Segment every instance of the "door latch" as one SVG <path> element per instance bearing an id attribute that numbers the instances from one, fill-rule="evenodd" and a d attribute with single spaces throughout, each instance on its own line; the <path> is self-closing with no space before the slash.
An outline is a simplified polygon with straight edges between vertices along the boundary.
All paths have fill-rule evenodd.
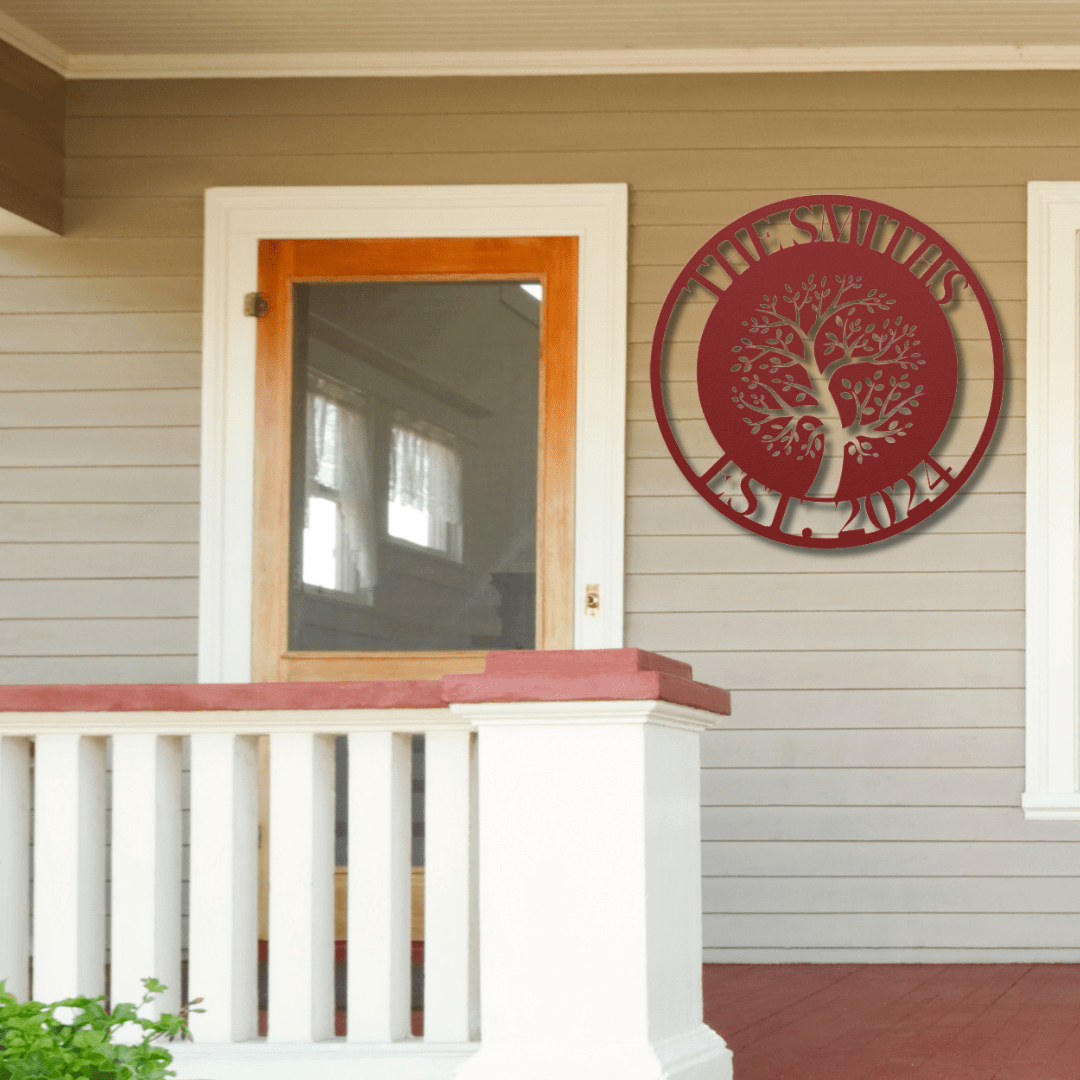
<path id="1" fill-rule="evenodd" d="M 598 616 L 600 604 L 600 586 L 597 584 L 586 585 L 585 592 L 585 616 Z"/>

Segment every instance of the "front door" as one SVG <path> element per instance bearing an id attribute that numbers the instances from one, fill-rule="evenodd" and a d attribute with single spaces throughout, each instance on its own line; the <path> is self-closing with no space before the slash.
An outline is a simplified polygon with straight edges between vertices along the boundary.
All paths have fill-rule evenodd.
<path id="1" fill-rule="evenodd" d="M 487 649 L 572 647 L 577 238 L 527 238 L 261 241 L 258 279 L 267 308 L 257 332 L 253 676 L 256 680 L 418 678 L 482 670 Z"/>

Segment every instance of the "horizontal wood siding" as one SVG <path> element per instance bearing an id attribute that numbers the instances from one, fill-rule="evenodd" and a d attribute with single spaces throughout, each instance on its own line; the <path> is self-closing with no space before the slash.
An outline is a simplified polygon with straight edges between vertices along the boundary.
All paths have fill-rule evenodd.
<path id="1" fill-rule="evenodd" d="M 64 157 L 64 105 L 66 85 L 63 77 L 0 40 L 0 147 L 0 207 L 55 232 L 60 232 L 62 225 L 62 192 Z"/>
<path id="2" fill-rule="evenodd" d="M 1080 960 L 1080 824 L 1024 822 L 1019 807 L 1023 760 L 1023 535 L 1026 181 L 1080 178 L 1080 72 L 993 72 L 487 79 L 80 81 L 70 84 L 65 239 L 0 241 L 0 482 L 6 503 L 0 537 L 0 610 L 10 623 L 0 636 L 0 677 L 11 681 L 193 678 L 202 190 L 209 185 L 627 182 L 631 185 L 627 643 L 673 654 L 735 693 L 731 722 L 704 738 L 706 958 L 712 960 Z M 791 550 L 740 532 L 694 497 L 668 456 L 652 419 L 647 384 L 648 348 L 659 307 L 678 268 L 720 225 L 772 199 L 832 189 L 896 204 L 938 228 L 975 265 L 996 305 L 1008 346 L 1005 415 L 991 456 L 948 511 L 894 542 L 840 554 Z M 694 343 L 688 328 L 672 348 L 673 402 L 693 405 Z M 972 418 L 990 386 L 986 347 L 964 341 L 976 377 L 963 388 Z"/>

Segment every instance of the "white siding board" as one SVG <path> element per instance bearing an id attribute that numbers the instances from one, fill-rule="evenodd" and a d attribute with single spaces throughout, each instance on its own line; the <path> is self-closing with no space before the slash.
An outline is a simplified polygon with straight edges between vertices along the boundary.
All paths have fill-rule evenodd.
<path id="1" fill-rule="evenodd" d="M 141 313 L 95 313 L 0 315 L 0 352 L 68 352 L 167 351 L 190 352 L 200 348 L 202 318 L 196 313 Z"/>
<path id="2" fill-rule="evenodd" d="M 541 146 L 514 153 L 484 150 L 441 153 L 343 154 L 328 146 L 321 154 L 265 154 L 242 156 L 68 158 L 65 189 L 71 196 L 190 196 L 213 184 L 232 185 L 257 180 L 266 185 L 366 184 L 411 183 L 419 184 L 496 183 L 618 182 L 619 176 L 656 191 L 710 188 L 719 176 L 740 177 L 798 176 L 803 192 L 856 191 L 878 185 L 885 174 L 896 187 L 925 187 L 927 177 L 981 175 L 988 183 L 1023 184 L 1034 175 L 1048 180 L 1070 179 L 1080 171 L 1080 145 L 1067 147 L 929 148 L 915 152 L 905 148 L 885 148 L 869 153 L 841 153 L 828 148 L 790 150 L 786 148 L 674 150 L 651 154 L 619 149 L 597 153 L 596 146 L 575 152 Z M 985 258 L 985 253 L 965 250 L 968 259 Z"/>
<path id="3" fill-rule="evenodd" d="M 801 806 L 796 814 L 784 807 L 766 806 L 738 807 L 704 807 L 702 813 L 703 840 L 806 841 L 841 839 L 855 841 L 1000 841 L 1035 842 L 1059 839 L 1064 833 L 1055 821 L 1026 821 L 1018 808 L 938 806 L 839 806 Z"/>
<path id="4" fill-rule="evenodd" d="M 493 113 L 478 117 L 469 114 L 355 115 L 345 125 L 338 116 L 305 116 L 302 123 L 283 127 L 278 116 L 206 117 L 73 117 L 67 124 L 65 146 L 71 157 L 119 157 L 264 154 L 269 144 L 290 155 L 319 153 L 332 144 L 339 153 L 468 152 L 485 147 L 520 153 L 555 143 L 564 151 L 595 150 L 597 127 L 603 127 L 606 150 L 659 151 L 728 148 L 734 152 L 746 149 L 817 150 L 822 147 L 885 150 L 896 147 L 955 148 L 955 130 L 939 110 L 881 110 L 870 129 L 861 110 L 838 109 L 808 117 L 797 110 L 786 115 L 756 110 L 697 109 L 673 116 L 669 110 L 551 112 L 541 109 L 519 113 Z M 964 140 L 967 147 L 1043 148 L 1071 143 L 1061 129 L 1078 123 L 1080 111 L 1031 112 L 978 109 L 964 111 Z"/>
<path id="5" fill-rule="evenodd" d="M 1080 832 L 1074 828 L 1062 828 L 1060 842 L 972 842 L 894 841 L 890 842 L 854 841 L 791 841 L 757 842 L 707 841 L 702 845 L 703 871 L 706 876 L 780 878 L 814 876 L 845 877 L 909 877 L 944 876 L 1010 877 L 1077 876 L 1080 872 Z"/>
<path id="6" fill-rule="evenodd" d="M 107 503 L 168 502 L 198 504 L 199 492 L 198 468 L 194 466 L 159 467 L 147 466 L 130 466 L 109 468 L 84 467 L 50 468 L 46 467 L 25 469 L 0 468 L 0 502 L 103 502 Z"/>
<path id="7" fill-rule="evenodd" d="M 0 609 L 7 619 L 32 618 L 130 618 L 197 617 L 197 581 L 193 578 L 146 579 L 114 579 L 66 580 L 0 580 Z"/>
<path id="8" fill-rule="evenodd" d="M 199 422 L 200 398 L 198 389 L 135 389 L 129 390 L 113 390 L 0 393 L 0 426 L 8 428 L 84 427 L 95 426 L 116 427 L 134 423 L 149 427 L 196 426 Z"/>
<path id="9" fill-rule="evenodd" d="M 704 733 L 703 746 L 725 739 L 729 731 L 738 730 L 873 729 L 884 728 L 919 729 L 976 727 L 1023 728 L 1023 688 L 877 688 L 861 690 L 831 688 L 814 690 L 770 688 L 740 691 L 733 700 L 733 714 L 723 720 L 723 729 Z M 1019 741 L 1014 751 L 1021 751 Z"/>
<path id="10" fill-rule="evenodd" d="M 809 643 L 816 643 L 819 648 L 856 654 L 871 650 L 948 650 L 961 641 L 968 650 L 1024 648 L 1024 623 L 1022 612 L 912 611 L 871 609 L 839 612 L 822 611 L 786 612 L 780 616 L 773 612 L 691 612 L 632 614 L 627 621 L 627 634 L 641 647 L 653 651 L 700 650 L 708 644 L 720 651 L 805 651 Z M 900 608 L 904 594 L 899 590 L 887 607 Z"/>
<path id="11" fill-rule="evenodd" d="M 194 542 L 186 543 L 57 543 L 39 542 L 26 544 L 10 543 L 0 544 L 0 579 L 39 579 L 52 580 L 101 578 L 124 579 L 153 578 L 196 578 L 198 573 L 198 545 Z"/>
<path id="12" fill-rule="evenodd" d="M 936 533 L 932 522 L 927 528 L 882 544 L 846 551 L 838 559 L 834 553 L 789 548 L 768 542 L 732 527 L 730 535 L 680 537 L 677 541 L 665 536 L 627 536 L 627 547 L 631 573 L 816 573 L 830 574 L 860 572 L 895 573 L 922 571 L 931 566 L 940 571 L 1023 571 L 1023 534 L 958 534 Z"/>
<path id="13" fill-rule="evenodd" d="M 1070 71 L 1004 74 L 997 72 L 941 72 L 915 79 L 907 72 L 883 72 L 869 78 L 856 73 L 806 75 L 777 73 L 738 75 L 663 75 L 650 79 L 628 76 L 529 77 L 440 80 L 437 94 L 414 84 L 420 80 L 355 78 L 343 79 L 233 80 L 218 86 L 200 79 L 184 83 L 146 80 L 137 94 L 125 92 L 122 81 L 75 81 L 68 86 L 71 115 L 151 116 L 338 115 L 347 118 L 362 112 L 393 113 L 525 112 L 536 109 L 540 94 L 545 109 L 575 113 L 586 99 L 590 108 L 606 113 L 648 109 L 683 112 L 689 100 L 701 108 L 751 109 L 762 112 L 799 110 L 844 109 L 869 113 L 896 108 L 898 101 L 912 108 L 940 110 L 946 95 L 950 113 L 959 124 L 968 108 L 981 109 L 996 101 L 1012 109 L 1055 111 L 1080 107 L 1080 93 Z"/>
<path id="14" fill-rule="evenodd" d="M 198 312 L 201 308 L 201 281 L 198 276 L 176 277 L 156 276 L 127 277 L 39 277 L 5 278 L 0 289 L 0 314 L 80 313 L 149 311 L 153 312 L 176 311 Z"/>
<path id="15" fill-rule="evenodd" d="M 0 354 L 0 384 L 6 392 L 26 391 L 184 388 L 198 388 L 201 384 L 201 355 L 193 353 L 151 353 L 118 354 L 92 353 L 64 354 Z"/>
<path id="16" fill-rule="evenodd" d="M 995 228 L 1004 221 L 1024 225 L 1027 214 L 1026 187 L 1022 184 L 989 187 L 965 186 L 877 187 L 860 190 L 862 196 L 891 205 L 900 206 L 939 230 L 949 230 L 977 223 L 986 223 Z M 709 190 L 675 192 L 635 189 L 631 199 L 631 218 L 635 225 L 699 225 L 706 228 L 715 223 L 720 225 L 760 206 L 790 196 L 790 189 L 779 185 L 771 188 L 733 190 L 721 187 Z"/>
<path id="17" fill-rule="evenodd" d="M 705 878 L 703 894 L 704 910 L 710 914 L 886 913 L 891 912 L 932 913 L 980 913 L 1021 914 L 1025 912 L 1068 914 L 1080 909 L 1080 877 L 992 877 L 790 878 Z"/>
<path id="18" fill-rule="evenodd" d="M 0 653 L 10 657 L 26 656 L 71 657 L 75 656 L 138 655 L 142 654 L 191 656 L 197 647 L 197 621 L 193 616 L 171 619 L 145 618 L 114 619 L 104 618 L 82 619 L 0 619 Z"/>
<path id="19" fill-rule="evenodd" d="M 728 942 L 743 948 L 766 947 L 778 940 L 799 942 L 800 947 L 882 949 L 888 948 L 1051 949 L 1080 949 L 1080 922 L 1073 913 L 1040 913 L 1036 919 L 1025 913 L 870 913 L 846 912 L 825 914 L 704 915 L 706 941 L 719 943 Z"/>
<path id="20" fill-rule="evenodd" d="M 176 199 L 154 198 L 130 199 L 122 202 L 112 199 L 90 198 L 69 198 L 65 199 L 64 216 L 65 235 L 87 238 L 142 237 L 172 238 L 176 237 L 201 238 L 203 230 L 203 199 L 189 197 Z"/>
<path id="21" fill-rule="evenodd" d="M 111 503 L 7 503 L 0 515 L 0 542 L 29 541 L 44 535 L 58 541 L 154 541 L 171 542 L 196 540 L 198 533 L 198 504 L 133 503 Z"/>
<path id="22" fill-rule="evenodd" d="M 902 610 L 913 614 L 928 611 L 972 611 L 980 609 L 1023 612 L 1024 576 L 1020 571 L 1000 572 L 959 572 L 879 574 L 865 573 L 819 575 L 799 574 L 634 574 L 627 579 L 627 611 L 641 618 L 644 634 L 650 633 L 657 624 L 645 621 L 645 613 L 735 612 L 864 611 Z"/>
<path id="23" fill-rule="evenodd" d="M 197 661 L 193 656 L 21 657 L 0 657 L 0 682 L 7 684 L 31 684 L 101 683 L 112 684 L 165 683 L 190 683 L 195 681 Z"/>
<path id="24" fill-rule="evenodd" d="M 702 743 L 702 765 L 707 768 L 792 769 L 852 768 L 866 769 L 1015 767 L 1023 741 L 1022 728 L 955 727 L 926 729 L 900 728 L 769 730 L 722 730 L 709 733 Z"/>
<path id="25" fill-rule="evenodd" d="M 4 237 L 0 247 L 0 277 L 126 277 L 151 275 L 170 277 L 180 275 L 202 277 L 202 239 L 162 239 L 158 238 L 98 239 L 65 238 L 59 242 L 51 237 L 46 239 Z"/>
<path id="26" fill-rule="evenodd" d="M 126 465 L 138 466 L 199 464 L 199 430 L 195 427 L 154 428 L 120 427 L 93 429 L 24 429 L 0 430 L 0 467 L 65 466 L 75 464 L 86 466 Z"/>
<path id="27" fill-rule="evenodd" d="M 752 767 L 733 768 L 713 767 L 702 770 L 702 807 L 782 806 L 787 807 L 824 806 L 913 806 L 1016 807 L 1023 787 L 1023 769 L 1018 766 L 976 767 L 893 768 L 831 767 L 816 768 Z"/>
<path id="28" fill-rule="evenodd" d="M 693 665 L 696 678 L 735 690 L 775 688 L 780 681 L 790 689 L 879 688 L 1019 687 L 1024 684 L 1023 650 L 1005 651 L 974 650 L 962 651 L 865 651 L 853 656 L 845 652 L 738 652 L 733 650 L 692 652 L 661 648 L 675 658 Z M 702 642 L 704 648 L 712 643 Z"/>

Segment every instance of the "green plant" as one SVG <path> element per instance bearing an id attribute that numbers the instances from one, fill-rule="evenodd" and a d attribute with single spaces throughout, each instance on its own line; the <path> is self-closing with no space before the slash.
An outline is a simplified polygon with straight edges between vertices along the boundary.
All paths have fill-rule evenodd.
<path id="1" fill-rule="evenodd" d="M 173 1057 L 165 1047 L 152 1045 L 159 1039 L 189 1038 L 186 1007 L 178 1014 L 164 1014 L 156 1021 L 137 1016 L 137 1010 L 167 988 L 151 978 L 142 980 L 146 990 L 140 1005 L 122 1003 L 107 1012 L 104 998 L 75 997 L 49 1004 L 33 1001 L 19 1003 L 0 981 L 0 1080 L 27 1080 L 36 1076 L 49 1080 L 161 1080 L 176 1074 L 167 1068 Z M 119 1028 L 132 1024 L 142 1029 L 142 1040 L 134 1043 L 115 1043 L 111 1041 Z M 63 1007 L 74 1012 L 70 1020 L 58 1019 L 55 1012 Z"/>

